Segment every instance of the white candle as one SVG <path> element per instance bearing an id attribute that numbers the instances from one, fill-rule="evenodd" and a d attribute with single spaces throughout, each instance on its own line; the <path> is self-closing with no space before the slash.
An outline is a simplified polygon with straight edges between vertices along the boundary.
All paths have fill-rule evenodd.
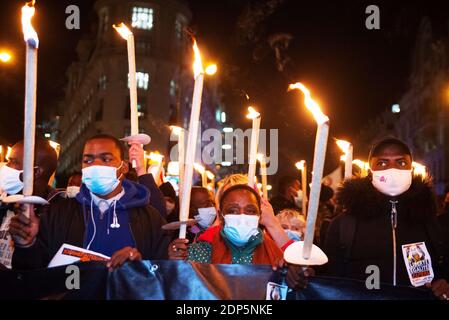
<path id="1" fill-rule="evenodd" d="M 319 200 L 320 197 L 322 180 L 329 133 L 329 118 L 323 114 L 318 104 L 312 99 L 309 91 L 305 86 L 299 83 L 290 86 L 290 89 L 299 89 L 304 93 L 306 106 L 313 114 L 318 126 L 316 138 L 314 157 L 312 183 L 308 211 L 306 229 L 303 252 L 303 259 L 310 259 L 313 243 L 315 231 L 315 225 L 318 212 Z"/>
<path id="2" fill-rule="evenodd" d="M 123 22 L 118 26 L 112 25 L 116 30 L 127 42 L 128 61 L 129 71 L 130 110 L 131 132 L 131 136 L 137 136 L 139 133 L 138 100 L 137 85 L 136 62 L 135 53 L 135 46 L 134 35 L 127 26 Z M 136 166 L 136 160 L 132 159 L 132 165 L 134 169 Z"/>
<path id="3" fill-rule="evenodd" d="M 36 99 L 37 77 L 37 70 L 38 48 L 39 40 L 36 32 L 32 26 L 31 20 L 35 13 L 34 2 L 28 3 L 22 8 L 22 22 L 24 37 L 26 44 L 26 72 L 25 95 L 24 126 L 24 144 L 23 167 L 23 196 L 33 196 L 34 172 L 35 131 L 36 113 Z M 29 206 L 30 211 L 33 206 Z M 30 212 L 26 215 L 29 217 Z"/>
<path id="4" fill-rule="evenodd" d="M 307 216 L 307 164 L 305 160 L 303 160 L 295 165 L 301 172 L 302 178 L 301 184 L 302 186 L 302 213 L 306 218 Z"/>
<path id="5" fill-rule="evenodd" d="M 260 163 L 260 171 L 262 183 L 262 191 L 264 199 L 267 199 L 268 201 L 268 193 L 267 184 L 268 186 L 267 177 L 267 168 L 266 157 L 262 154 L 258 154 L 258 156 L 257 157 Z"/>
<path id="6" fill-rule="evenodd" d="M 353 154 L 353 145 L 349 142 L 342 140 L 337 140 L 336 142 L 339 147 L 344 153 L 343 159 L 344 159 L 345 166 L 345 170 L 344 179 L 348 179 L 352 178 L 352 174 Z"/>
<path id="7" fill-rule="evenodd" d="M 204 81 L 204 72 L 199 49 L 195 40 L 194 45 L 194 51 L 195 55 L 194 70 L 195 81 L 191 113 L 187 144 L 187 148 L 185 156 L 185 164 L 184 179 L 182 187 L 182 194 L 180 194 L 180 221 L 184 222 L 188 220 L 189 214 L 190 200 L 193 176 L 193 167 L 195 159 L 198 134 L 199 127 L 202 96 Z M 180 228 L 179 239 L 185 239 L 186 237 L 187 224 L 182 224 Z"/>
<path id="8" fill-rule="evenodd" d="M 257 155 L 259 140 L 260 127 L 261 119 L 261 115 L 252 107 L 248 108 L 249 113 L 247 116 L 248 119 L 252 119 L 252 129 L 250 147 L 249 160 L 248 181 L 248 185 L 253 188 L 255 184 L 256 167 L 257 161 Z"/>

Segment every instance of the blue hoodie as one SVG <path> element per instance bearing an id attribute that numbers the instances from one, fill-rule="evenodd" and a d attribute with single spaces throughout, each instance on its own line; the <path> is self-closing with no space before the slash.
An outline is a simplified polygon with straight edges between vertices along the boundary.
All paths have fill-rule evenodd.
<path id="1" fill-rule="evenodd" d="M 88 244 L 92 241 L 89 249 L 96 252 L 109 256 L 111 256 L 116 252 L 126 247 L 136 248 L 136 243 L 130 226 L 129 209 L 147 206 L 149 203 L 149 192 L 145 187 L 125 179 L 122 184 L 125 193 L 121 199 L 116 202 L 116 207 L 113 202 L 107 211 L 105 211 L 101 220 L 99 209 L 92 200 L 91 194 L 87 187 L 83 184 L 76 198 L 78 202 L 82 204 L 86 229 L 84 240 L 84 248 L 87 248 Z M 115 229 L 110 227 L 113 222 L 114 209 L 117 216 L 120 227 Z M 93 209 L 93 215 L 91 211 L 91 206 Z"/>

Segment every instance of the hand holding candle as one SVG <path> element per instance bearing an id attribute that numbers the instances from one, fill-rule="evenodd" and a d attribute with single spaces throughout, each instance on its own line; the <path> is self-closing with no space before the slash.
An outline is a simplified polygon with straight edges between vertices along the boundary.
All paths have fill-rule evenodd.
<path id="1" fill-rule="evenodd" d="M 182 193 L 180 193 L 180 219 L 181 224 L 179 236 L 180 239 L 185 239 L 187 227 L 186 222 L 188 221 L 193 174 L 197 143 L 198 134 L 200 119 L 200 115 L 203 87 L 204 83 L 205 71 L 203 67 L 200 50 L 195 39 L 194 41 L 193 49 L 195 58 L 193 66 L 195 83 L 194 88 L 191 113 L 189 127 L 186 154 L 185 159 L 183 183 L 181 187 Z M 214 67 L 211 71 L 217 71 Z"/>

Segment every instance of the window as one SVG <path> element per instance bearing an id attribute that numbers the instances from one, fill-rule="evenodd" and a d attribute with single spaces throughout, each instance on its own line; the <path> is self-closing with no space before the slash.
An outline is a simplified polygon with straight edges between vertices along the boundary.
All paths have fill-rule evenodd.
<path id="1" fill-rule="evenodd" d="M 103 75 L 99 78 L 98 85 L 98 89 L 101 90 L 106 90 L 107 84 L 107 77 L 104 75 Z"/>
<path id="2" fill-rule="evenodd" d="M 149 74 L 144 72 L 138 72 L 136 73 L 137 87 L 139 89 L 148 90 L 149 86 Z M 128 88 L 130 87 L 129 76 L 128 77 Z"/>
<path id="3" fill-rule="evenodd" d="M 175 80 L 171 80 L 170 83 L 170 96 L 175 97 L 177 92 L 178 87 L 176 82 Z"/>
<path id="4" fill-rule="evenodd" d="M 147 30 L 151 30 L 153 27 L 153 16 L 154 10 L 151 8 L 133 7 L 132 10 L 132 27 L 134 28 Z"/>
<path id="5" fill-rule="evenodd" d="M 137 110 L 138 108 L 138 116 L 140 119 L 144 119 L 145 117 L 145 105 L 141 103 L 138 103 Z"/>
<path id="6" fill-rule="evenodd" d="M 138 99 L 138 103 L 137 107 L 138 111 L 138 115 L 139 119 L 145 119 L 146 113 L 146 98 L 144 97 L 139 97 Z M 130 117 L 131 110 L 130 109 L 130 99 L 128 95 L 124 116 L 124 118 L 128 120 Z"/>
<path id="7" fill-rule="evenodd" d="M 184 16 L 180 15 L 178 15 L 175 22 L 175 33 L 176 37 L 178 40 L 182 40 L 183 38 L 184 32 L 183 34 L 184 28 L 187 24 L 186 18 Z"/>
<path id="8" fill-rule="evenodd" d="M 99 21 L 100 19 L 99 26 L 99 31 L 100 35 L 108 31 L 109 23 L 109 13 L 107 8 L 102 8 L 99 13 Z"/>

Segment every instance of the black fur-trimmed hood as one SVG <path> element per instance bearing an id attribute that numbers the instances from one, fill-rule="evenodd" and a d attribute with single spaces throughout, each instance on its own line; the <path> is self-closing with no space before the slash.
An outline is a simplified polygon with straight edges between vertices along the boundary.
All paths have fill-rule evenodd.
<path id="1" fill-rule="evenodd" d="M 437 215 L 436 197 L 433 188 L 431 180 L 419 177 L 415 177 L 409 190 L 398 197 L 390 197 L 379 192 L 372 184 L 371 176 L 364 178 L 356 178 L 345 181 L 339 188 L 337 192 L 337 202 L 339 209 L 344 213 L 362 218 L 368 219 L 391 212 L 391 205 L 390 200 L 397 200 L 398 213 L 406 218 L 418 223 L 426 222 Z"/>

